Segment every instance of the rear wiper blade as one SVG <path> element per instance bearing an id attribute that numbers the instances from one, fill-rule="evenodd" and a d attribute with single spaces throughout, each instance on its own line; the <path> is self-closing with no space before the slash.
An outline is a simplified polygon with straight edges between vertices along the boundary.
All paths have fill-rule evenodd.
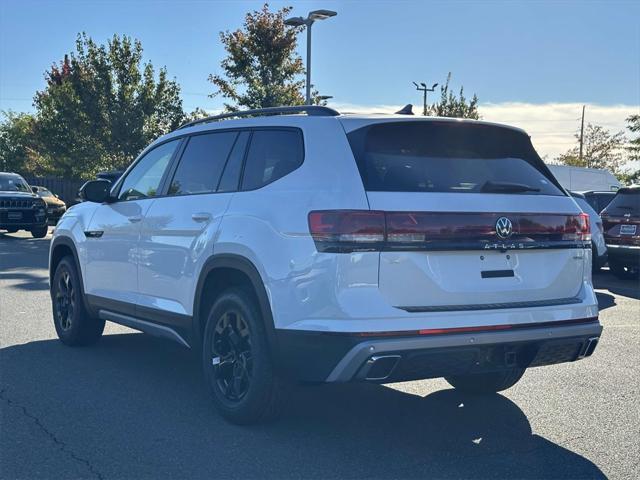
<path id="1" fill-rule="evenodd" d="M 524 184 L 507 182 L 496 182 L 488 181 L 483 184 L 480 190 L 482 192 L 503 192 L 507 193 L 530 192 L 539 192 L 541 189 Z"/>

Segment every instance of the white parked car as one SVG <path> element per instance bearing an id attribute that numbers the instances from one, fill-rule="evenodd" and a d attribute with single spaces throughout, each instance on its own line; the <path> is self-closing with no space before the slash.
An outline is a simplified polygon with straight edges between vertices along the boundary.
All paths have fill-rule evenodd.
<path id="1" fill-rule="evenodd" d="M 107 320 L 177 341 L 199 355 L 213 403 L 225 418 L 238 423 L 261 421 L 276 414 L 287 382 L 388 382 L 443 377 L 456 388 L 476 392 L 495 392 L 511 387 L 531 367 L 578 360 L 593 354 L 602 329 L 591 279 L 589 219 L 561 187 L 533 149 L 529 137 L 520 129 L 478 121 L 396 115 L 343 115 L 324 106 L 268 109 L 213 117 L 188 124 L 152 143 L 114 185 L 104 179 L 86 183 L 81 192 L 86 201 L 69 209 L 58 224 L 50 249 L 50 275 L 55 329 L 66 345 L 83 345 L 98 341 Z"/>
<path id="2" fill-rule="evenodd" d="M 548 167 L 559 182 L 564 188 L 571 191 L 582 192 L 593 191 L 616 192 L 622 185 L 612 172 L 604 169 L 600 169 L 562 165 L 549 164 Z"/>
<path id="3" fill-rule="evenodd" d="M 588 214 L 590 219 L 591 236 L 592 244 L 592 266 L 594 271 L 597 271 L 607 263 L 607 247 L 605 243 L 604 235 L 603 222 L 600 216 L 592 207 L 588 202 L 583 194 L 575 192 L 570 193 L 582 211 Z"/>

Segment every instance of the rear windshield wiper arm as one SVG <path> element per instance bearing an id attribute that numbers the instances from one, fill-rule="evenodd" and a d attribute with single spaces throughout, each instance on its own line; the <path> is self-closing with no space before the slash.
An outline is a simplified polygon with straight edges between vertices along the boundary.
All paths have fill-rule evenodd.
<path id="1" fill-rule="evenodd" d="M 507 182 L 496 182 L 488 181 L 483 184 L 480 190 L 482 192 L 518 193 L 519 192 L 539 192 L 541 189 L 524 184 Z"/>

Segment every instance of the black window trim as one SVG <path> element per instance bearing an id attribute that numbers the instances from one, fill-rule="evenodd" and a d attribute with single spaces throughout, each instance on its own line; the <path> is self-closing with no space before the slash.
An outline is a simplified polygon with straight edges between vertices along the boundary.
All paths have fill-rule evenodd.
<path id="1" fill-rule="evenodd" d="M 214 193 L 236 193 L 240 191 L 245 164 L 253 133 L 252 129 L 240 129 L 227 158 L 219 180 Z M 240 173 L 236 182 L 235 189 L 223 192 L 218 191 L 230 159 L 239 140 L 243 133 L 247 133 L 248 137 L 245 143 L 241 160 Z"/>
<path id="2" fill-rule="evenodd" d="M 178 197 L 192 195 L 201 195 L 226 194 L 259 190 L 283 177 L 278 178 L 255 189 L 242 189 L 246 162 L 254 131 L 274 130 L 279 131 L 298 131 L 302 142 L 302 159 L 299 166 L 287 174 L 288 175 L 302 167 L 306 158 L 306 147 L 304 133 L 301 128 L 290 126 L 266 126 L 246 127 L 236 126 L 228 128 L 216 128 L 174 136 L 143 150 L 121 176 L 111 190 L 112 203 L 171 197 Z M 238 132 L 230 153 L 232 153 L 241 132 L 249 132 L 250 135 L 245 146 L 240 174 L 236 190 L 223 192 L 203 192 L 195 194 L 168 195 L 168 190 L 172 179 L 190 137 L 201 135 L 234 131 Z M 141 199 L 119 200 L 118 196 L 122 185 L 125 179 L 136 166 L 148 153 L 165 144 L 176 140 L 180 141 L 161 180 L 157 196 Z M 221 179 L 229 159 L 228 156 L 223 169 Z M 219 187 L 220 179 L 217 188 Z"/>

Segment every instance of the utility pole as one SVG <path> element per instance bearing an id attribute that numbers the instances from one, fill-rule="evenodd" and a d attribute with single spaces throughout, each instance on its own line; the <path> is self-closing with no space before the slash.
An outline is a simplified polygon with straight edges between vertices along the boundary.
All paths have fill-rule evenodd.
<path id="1" fill-rule="evenodd" d="M 438 85 L 438 83 L 433 84 L 432 88 L 427 88 L 426 84 L 422 82 L 420 83 L 420 87 L 416 82 L 412 82 L 415 86 L 417 91 L 422 91 L 423 93 L 423 116 L 427 116 L 427 92 L 433 92 Z"/>
<path id="2" fill-rule="evenodd" d="M 583 158 L 583 142 L 584 126 L 585 106 L 584 104 L 582 109 L 581 126 L 580 134 L 579 155 L 579 159 L 581 164 L 582 164 Z M 589 165 L 586 166 L 589 167 Z"/>

